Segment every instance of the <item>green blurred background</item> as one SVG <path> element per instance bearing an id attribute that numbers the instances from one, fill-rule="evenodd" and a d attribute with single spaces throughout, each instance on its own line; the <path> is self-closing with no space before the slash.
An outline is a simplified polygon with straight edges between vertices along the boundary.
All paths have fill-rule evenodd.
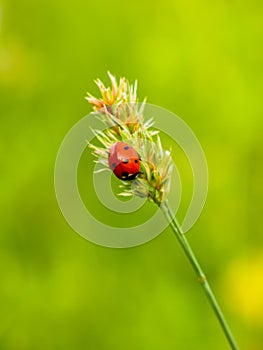
<path id="1" fill-rule="evenodd" d="M 102 1 L 0 0 L 1 182 L 0 291 L 0 349 L 16 350 L 51 349 L 130 350 L 188 349 L 219 350 L 228 348 L 225 338 L 175 238 L 169 229 L 151 242 L 136 248 L 120 250 L 96 246 L 80 237 L 67 225 L 57 205 L 53 185 L 54 164 L 59 145 L 69 128 L 91 110 L 84 97 L 87 90 L 97 95 L 93 79 L 98 77 L 107 82 L 107 69 L 118 77 L 125 75 L 130 81 L 139 80 L 139 97 L 148 96 L 148 102 L 162 106 L 176 113 L 189 124 L 199 139 L 207 156 L 210 177 L 209 192 L 204 211 L 188 237 L 204 268 L 241 348 L 251 350 L 263 349 L 263 255 L 261 222 L 263 210 L 263 199 L 262 40 L 262 1 L 243 1 L 135 1 L 127 3 L 120 1 Z"/>

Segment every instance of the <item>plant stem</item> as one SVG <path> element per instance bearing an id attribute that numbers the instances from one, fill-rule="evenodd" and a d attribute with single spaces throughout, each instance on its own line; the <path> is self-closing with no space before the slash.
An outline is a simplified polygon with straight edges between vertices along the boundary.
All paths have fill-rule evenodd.
<path id="1" fill-rule="evenodd" d="M 232 350 L 238 350 L 238 346 L 221 310 L 213 293 L 204 273 L 201 268 L 192 250 L 190 245 L 179 224 L 173 214 L 169 206 L 168 201 L 167 201 L 160 205 L 160 206 L 164 213 L 170 223 L 171 228 L 172 228 L 178 240 L 186 255 L 197 275 L 199 283 L 201 284 L 210 304 L 211 305 L 222 328 Z"/>

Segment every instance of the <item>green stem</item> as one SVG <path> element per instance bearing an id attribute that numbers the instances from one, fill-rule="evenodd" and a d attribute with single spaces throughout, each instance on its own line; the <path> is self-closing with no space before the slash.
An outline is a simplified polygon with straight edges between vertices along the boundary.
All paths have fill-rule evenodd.
<path id="1" fill-rule="evenodd" d="M 167 201 L 160 206 L 164 213 L 170 223 L 170 225 L 174 232 L 178 240 L 186 255 L 197 275 L 199 283 L 201 284 L 210 304 L 211 305 L 222 328 L 229 343 L 230 347 L 234 350 L 238 350 L 238 346 L 222 312 L 213 293 L 204 273 L 201 268 L 193 252 L 185 235 L 184 235 L 180 226 L 173 214 L 171 210 Z"/>

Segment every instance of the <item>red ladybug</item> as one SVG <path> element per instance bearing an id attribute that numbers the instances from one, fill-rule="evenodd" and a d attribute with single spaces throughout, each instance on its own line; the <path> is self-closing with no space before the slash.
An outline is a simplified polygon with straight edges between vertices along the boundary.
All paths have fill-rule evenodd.
<path id="1" fill-rule="evenodd" d="M 110 168 L 111 168 L 116 176 L 120 179 L 129 180 L 133 180 L 137 175 L 140 171 L 140 157 L 136 151 L 132 147 L 127 144 L 123 142 L 116 142 L 111 148 L 109 154 L 109 160 L 108 158 Z"/>

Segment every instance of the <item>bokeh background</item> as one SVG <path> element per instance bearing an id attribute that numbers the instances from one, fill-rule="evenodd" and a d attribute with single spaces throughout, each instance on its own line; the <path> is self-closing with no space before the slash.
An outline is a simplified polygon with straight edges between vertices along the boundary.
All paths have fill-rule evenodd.
<path id="1" fill-rule="evenodd" d="M 187 235 L 209 278 L 241 349 L 258 350 L 263 348 L 263 257 L 262 234 L 263 193 L 262 46 L 262 2 L 258 0 L 242 1 L 141 1 L 123 2 L 119 0 L 103 1 L 0 0 L 1 190 L 0 280 L 0 349 L 11 350 L 51 349 L 130 350 L 188 349 L 217 350 L 227 349 L 228 345 L 200 287 L 174 236 L 168 229 L 151 242 L 136 248 L 120 250 L 96 246 L 74 233 L 64 220 L 56 202 L 53 184 L 54 165 L 59 145 L 69 128 L 91 110 L 83 97 L 87 91 L 98 94 L 92 79 L 99 77 L 107 82 L 107 69 L 118 77 L 124 75 L 131 81 L 139 79 L 139 97 L 147 96 L 148 102 L 165 107 L 183 118 L 191 127 L 199 139 L 207 156 L 210 178 L 208 199 L 201 217 Z"/>

